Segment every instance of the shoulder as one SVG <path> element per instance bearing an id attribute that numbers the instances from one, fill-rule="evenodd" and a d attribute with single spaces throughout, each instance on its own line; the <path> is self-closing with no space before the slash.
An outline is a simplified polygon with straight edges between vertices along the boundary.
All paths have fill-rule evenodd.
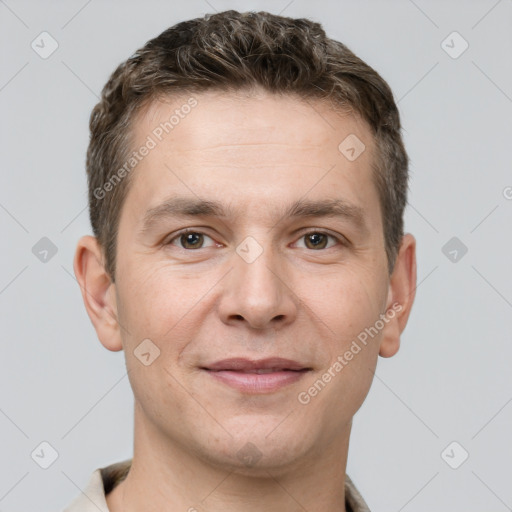
<path id="1" fill-rule="evenodd" d="M 121 462 L 118 462 L 102 468 L 98 468 L 92 473 L 86 486 L 74 500 L 61 512 L 109 512 L 106 500 L 106 495 L 119 483 L 126 478 L 130 468 L 132 459 L 128 459 Z"/>

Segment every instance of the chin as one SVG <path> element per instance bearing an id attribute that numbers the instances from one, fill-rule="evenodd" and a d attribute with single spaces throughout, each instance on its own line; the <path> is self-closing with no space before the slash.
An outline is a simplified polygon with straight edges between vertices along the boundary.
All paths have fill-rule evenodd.
<path id="1" fill-rule="evenodd" d="M 243 475 L 269 478 L 269 473 L 275 476 L 281 474 L 300 463 L 310 450 L 314 450 L 313 440 L 304 437 L 304 429 L 298 429 L 296 423 L 286 427 L 278 426 L 280 422 L 275 420 L 271 422 L 262 422 L 258 425 L 250 424 L 242 430 L 225 428 L 234 435 L 225 435 L 222 440 L 218 439 L 218 444 L 214 447 L 209 443 L 202 447 L 202 457 L 215 466 Z"/>
<path id="2" fill-rule="evenodd" d="M 238 474 L 247 476 L 268 478 L 269 474 L 273 476 L 278 476 L 287 472 L 300 461 L 300 455 L 288 446 L 277 447 L 275 446 L 269 451 L 268 446 L 261 449 L 255 444 L 248 440 L 239 450 L 227 449 L 223 452 L 212 453 L 211 451 L 204 453 L 205 459 L 213 466 Z"/>

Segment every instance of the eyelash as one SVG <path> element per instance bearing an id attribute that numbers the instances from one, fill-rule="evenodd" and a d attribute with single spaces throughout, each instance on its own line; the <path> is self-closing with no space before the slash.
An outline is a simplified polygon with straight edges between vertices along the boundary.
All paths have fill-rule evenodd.
<path id="1" fill-rule="evenodd" d="M 323 235 L 329 237 L 333 239 L 337 242 L 337 245 L 346 246 L 347 242 L 342 238 L 334 235 L 328 232 L 321 230 L 311 230 L 304 233 L 298 238 L 301 239 L 312 234 L 318 234 Z M 171 239 L 164 243 L 164 245 L 173 245 L 172 242 L 176 240 L 179 240 L 181 236 L 192 233 L 193 234 L 199 234 L 207 236 L 213 240 L 213 238 L 201 231 L 194 229 L 190 228 L 186 228 L 176 233 Z M 204 248 L 202 247 L 195 249 L 187 249 L 182 247 L 178 247 L 183 250 L 192 252 L 196 251 Z M 336 246 L 332 246 L 316 251 L 313 249 L 309 249 L 310 251 L 317 252 L 324 251 L 331 248 Z"/>

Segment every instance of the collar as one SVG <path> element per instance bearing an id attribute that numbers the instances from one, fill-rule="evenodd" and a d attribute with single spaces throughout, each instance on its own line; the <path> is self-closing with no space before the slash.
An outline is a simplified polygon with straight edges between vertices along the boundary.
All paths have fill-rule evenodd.
<path id="1" fill-rule="evenodd" d="M 127 459 L 123 461 L 115 463 L 105 467 L 96 469 L 92 474 L 86 487 L 82 492 L 63 512 L 109 512 L 107 505 L 105 496 L 118 484 L 125 479 L 131 466 L 132 459 Z M 361 495 L 347 474 L 345 477 L 345 502 L 347 512 L 371 512 Z"/>

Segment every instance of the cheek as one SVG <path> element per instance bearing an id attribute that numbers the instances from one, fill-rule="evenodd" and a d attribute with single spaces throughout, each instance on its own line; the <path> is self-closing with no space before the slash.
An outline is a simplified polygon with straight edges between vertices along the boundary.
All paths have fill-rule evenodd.
<path id="1" fill-rule="evenodd" d="M 313 277 L 309 282 L 315 282 L 315 286 L 304 288 L 300 294 L 305 303 L 318 318 L 317 324 L 325 326 L 328 337 L 333 342 L 335 350 L 341 350 L 367 328 L 373 325 L 385 308 L 387 293 L 386 281 L 374 272 L 361 268 L 341 267 L 336 271 L 324 276 L 320 279 Z"/>
<path id="2" fill-rule="evenodd" d="M 180 422 L 170 422 L 170 413 L 174 419 L 186 415 L 188 410 L 192 406 L 189 394 L 179 382 L 181 377 L 173 377 L 174 372 L 172 367 L 164 357 L 159 357 L 149 366 L 145 366 L 133 357 L 127 360 L 128 375 L 135 399 L 137 405 L 143 409 L 146 417 L 151 418 L 164 430 L 172 423 L 174 429 L 180 430 Z"/>
<path id="3" fill-rule="evenodd" d="M 205 293 L 206 283 L 191 282 L 171 269 L 163 269 L 158 265 L 148 269 L 134 264 L 133 269 L 127 269 L 129 277 L 120 290 L 123 299 L 118 310 L 130 333 L 129 336 L 144 337 L 154 337 L 155 341 L 164 339 L 172 330 L 177 328 L 181 322 Z"/>
<path id="4" fill-rule="evenodd" d="M 320 410 L 338 411 L 344 419 L 351 417 L 361 406 L 370 388 L 373 378 L 373 374 L 377 361 L 382 330 L 380 316 L 385 310 L 387 291 L 387 282 L 382 275 L 359 268 L 359 269 L 343 269 L 332 282 L 325 298 L 324 319 L 334 332 L 330 337 L 330 363 L 317 378 L 316 388 L 320 388 L 315 406 Z M 332 421 L 334 425 L 340 418 L 335 414 L 325 421 Z M 328 381 L 323 389 L 322 383 L 318 383 L 318 377 Z M 310 388 L 314 395 L 316 391 Z"/>

